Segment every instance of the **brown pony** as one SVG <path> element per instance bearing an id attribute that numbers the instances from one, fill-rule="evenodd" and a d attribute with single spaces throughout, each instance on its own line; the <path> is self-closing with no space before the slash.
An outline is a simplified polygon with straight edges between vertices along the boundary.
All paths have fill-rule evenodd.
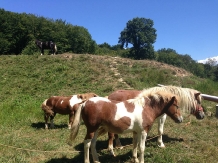
<path id="1" fill-rule="evenodd" d="M 50 116 L 51 128 L 54 128 L 54 125 L 53 120 L 57 112 L 58 113 L 64 115 L 69 114 L 69 122 L 68 127 L 70 130 L 73 121 L 73 117 L 76 110 L 78 106 L 76 105 L 75 104 L 83 102 L 87 100 L 92 97 L 96 97 L 99 96 L 94 93 L 84 93 L 86 94 L 81 94 L 69 96 L 52 96 L 44 101 L 41 106 L 41 107 L 44 112 L 45 125 L 45 129 L 48 129 L 48 120 Z"/>
<path id="2" fill-rule="evenodd" d="M 201 99 L 200 92 L 196 90 L 188 88 L 184 88 L 172 86 L 165 86 L 161 87 L 154 87 L 149 89 L 151 90 L 158 91 L 156 90 L 170 92 L 180 97 L 181 101 L 180 106 L 184 114 L 186 112 L 193 115 L 198 119 L 203 119 L 204 117 L 204 112 L 202 107 L 201 106 Z M 107 99 L 113 100 L 122 101 L 130 99 L 135 97 L 143 91 L 135 90 L 117 90 L 109 95 Z M 162 114 L 158 119 L 158 131 L 159 135 L 158 140 L 158 146 L 161 147 L 165 147 L 165 146 L 162 139 L 163 129 L 166 118 L 166 114 Z M 114 134 L 112 133 L 108 133 L 109 139 L 109 147 L 113 146 L 113 142 Z M 115 134 L 115 138 L 116 146 L 122 148 L 122 146 L 119 139 L 117 134 Z M 111 151 L 114 156 L 115 156 L 113 152 L 114 151 Z"/>
<path id="3" fill-rule="evenodd" d="M 144 159 L 145 141 L 146 141 L 147 134 L 156 118 L 165 113 L 173 119 L 177 123 L 181 123 L 183 119 L 180 113 L 179 106 L 178 107 L 180 99 L 171 93 L 161 92 L 153 92 L 144 90 L 134 99 L 129 100 L 117 103 L 115 103 L 106 98 L 100 97 L 95 97 L 91 98 L 80 106 L 77 110 L 75 116 L 71 131 L 70 140 L 73 141 L 77 135 L 79 129 L 79 125 L 82 115 L 82 118 L 86 127 L 87 131 L 84 142 L 84 155 L 85 163 L 89 163 L 89 149 L 91 145 L 91 149 L 93 162 L 99 162 L 99 161 L 95 146 L 97 137 L 107 132 L 122 134 L 130 132 L 134 133 L 133 134 L 133 156 L 134 162 L 138 162 L 143 163 Z M 139 146 L 140 152 L 139 159 L 138 161 L 137 154 L 137 146 Z"/>

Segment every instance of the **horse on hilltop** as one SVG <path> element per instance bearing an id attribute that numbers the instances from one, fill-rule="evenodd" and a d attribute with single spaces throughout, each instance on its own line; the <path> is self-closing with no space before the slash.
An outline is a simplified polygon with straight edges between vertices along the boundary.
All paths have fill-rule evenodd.
<path id="1" fill-rule="evenodd" d="M 54 55 L 57 53 L 57 47 L 55 43 L 51 41 L 41 42 L 43 41 L 35 40 L 35 43 L 40 50 L 41 51 L 41 55 L 44 55 L 44 49 L 50 49 L 53 56 Z"/>
<path id="2" fill-rule="evenodd" d="M 153 91 L 158 91 L 170 92 L 180 97 L 181 100 L 180 105 L 183 114 L 188 114 L 186 113 L 193 115 L 198 119 L 203 119 L 205 115 L 202 107 L 201 106 L 201 96 L 199 91 L 192 89 L 188 88 L 184 88 L 173 86 L 164 86 L 162 87 L 153 87 L 148 89 L 148 90 Z M 110 100 L 122 101 L 134 98 L 139 95 L 142 91 L 136 90 L 117 90 L 109 95 L 108 98 Z M 164 148 L 165 146 L 162 139 L 164 124 L 167 116 L 168 115 L 164 114 L 158 118 L 158 135 L 159 135 L 157 140 L 158 144 L 159 147 Z M 117 134 L 114 135 L 113 133 L 108 133 L 109 138 L 108 145 L 109 149 L 113 149 L 113 139 L 115 135 L 115 138 L 116 146 L 120 148 L 122 148 L 122 146 L 119 139 Z M 113 150 L 110 150 L 111 154 L 115 156 Z"/>
<path id="3" fill-rule="evenodd" d="M 145 143 L 147 135 L 152 125 L 156 118 L 163 114 L 167 114 L 169 116 L 177 123 L 181 123 L 183 119 L 180 112 L 180 98 L 171 93 L 162 91 L 153 92 L 144 90 L 134 99 L 129 100 L 116 103 L 111 101 L 107 98 L 99 97 L 95 97 L 91 98 L 87 101 L 82 104 L 81 103 L 76 112 L 74 121 L 72 125 L 71 133 L 70 137 L 71 143 L 76 137 L 78 133 L 79 128 L 79 124 L 82 118 L 86 127 L 87 131 L 84 142 L 84 162 L 89 163 L 89 151 L 90 145 L 93 159 L 93 162 L 99 162 L 98 155 L 96 151 L 96 141 L 97 137 L 107 132 L 122 134 L 130 132 L 134 133 L 133 134 L 133 156 L 134 162 L 144 163 L 144 157 Z M 139 146 L 140 152 L 138 161 L 137 154 L 137 146 Z"/>
<path id="4" fill-rule="evenodd" d="M 41 106 L 41 107 L 44 112 L 45 125 L 45 129 L 48 129 L 48 120 L 50 116 L 50 127 L 54 129 L 54 125 L 53 120 L 57 112 L 58 113 L 64 115 L 69 114 L 69 121 L 68 128 L 70 129 L 72 124 L 74 115 L 76 110 L 77 110 L 78 105 L 75 105 L 85 101 L 92 97 L 96 97 L 99 96 L 94 93 L 87 93 L 83 94 L 79 94 L 70 96 L 52 96 L 44 101 Z"/>

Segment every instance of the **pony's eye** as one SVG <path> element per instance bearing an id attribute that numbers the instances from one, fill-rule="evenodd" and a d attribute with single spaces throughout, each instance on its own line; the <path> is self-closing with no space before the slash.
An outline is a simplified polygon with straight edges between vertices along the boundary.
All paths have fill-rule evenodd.
<path id="1" fill-rule="evenodd" d="M 178 110 L 179 108 L 179 106 L 175 104 L 173 104 Z"/>

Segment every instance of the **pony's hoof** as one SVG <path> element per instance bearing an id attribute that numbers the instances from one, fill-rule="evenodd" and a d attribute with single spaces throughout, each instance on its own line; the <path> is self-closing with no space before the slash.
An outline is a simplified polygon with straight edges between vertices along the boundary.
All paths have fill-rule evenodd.
<path id="1" fill-rule="evenodd" d="M 134 163 L 139 163 L 139 162 L 138 158 L 134 159 L 133 160 Z"/>
<path id="2" fill-rule="evenodd" d="M 158 147 L 163 148 L 165 148 L 165 145 L 163 144 L 159 145 L 158 146 Z"/>
<path id="3" fill-rule="evenodd" d="M 111 156 L 116 157 L 116 154 L 115 156 L 114 151 L 109 149 L 108 151 L 110 155 L 113 155 Z"/>

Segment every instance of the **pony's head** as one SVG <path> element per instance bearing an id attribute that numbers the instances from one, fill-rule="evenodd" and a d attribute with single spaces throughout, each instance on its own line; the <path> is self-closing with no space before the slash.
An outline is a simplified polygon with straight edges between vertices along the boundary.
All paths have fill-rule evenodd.
<path id="1" fill-rule="evenodd" d="M 151 101 L 151 105 L 155 104 L 153 103 L 158 103 L 158 105 L 163 106 L 163 110 L 162 112 L 167 114 L 170 117 L 177 123 L 181 123 L 183 120 L 183 119 L 179 105 L 180 105 L 180 100 L 179 96 L 174 95 L 173 93 L 163 91 L 160 91 L 153 93 L 150 94 L 154 97 L 151 98 L 150 96 Z M 161 106 L 160 108 L 162 108 Z M 154 99 L 156 100 L 153 100 Z"/>
<path id="2" fill-rule="evenodd" d="M 196 93 L 194 93 L 195 99 L 195 109 L 192 110 L 192 114 L 195 115 L 196 118 L 199 119 L 203 119 L 205 116 L 203 107 L 201 105 L 201 95 L 200 94 L 202 93 L 198 92 Z"/>
<path id="3" fill-rule="evenodd" d="M 98 97 L 98 95 L 94 93 L 87 93 L 83 94 L 78 94 L 77 97 L 83 100 L 87 100 L 91 98 L 92 97 Z"/>
<path id="4" fill-rule="evenodd" d="M 184 113 L 188 113 L 193 115 L 198 119 L 203 119 L 205 115 L 204 116 L 204 112 L 201 106 L 201 96 L 199 91 L 189 88 L 183 88 L 169 85 L 169 86 L 158 87 L 154 87 L 150 89 L 156 90 L 160 90 L 170 92 L 177 96 L 179 96 L 181 100 L 180 103 L 181 111 Z"/>
<path id="5" fill-rule="evenodd" d="M 160 90 L 144 89 L 135 99 L 131 99 L 127 101 L 132 102 L 136 105 L 136 104 L 144 107 L 148 102 L 149 101 L 149 105 L 153 108 L 159 108 L 159 109 L 163 115 L 165 113 L 169 116 L 177 123 L 181 123 L 183 120 L 183 119 L 179 105 L 180 105 L 180 98 L 174 94 L 173 93 Z M 147 103 L 145 99 L 146 99 L 148 100 Z"/>
<path id="6" fill-rule="evenodd" d="M 179 98 L 174 95 L 171 95 L 169 99 L 169 101 L 167 105 L 166 106 L 166 114 L 172 118 L 176 123 L 180 123 L 183 122 L 183 118 L 180 110 L 179 104 L 179 100 L 178 100 Z"/>
<path id="7" fill-rule="evenodd" d="M 42 42 L 38 40 L 35 40 L 35 43 L 40 49 L 42 45 Z"/>

